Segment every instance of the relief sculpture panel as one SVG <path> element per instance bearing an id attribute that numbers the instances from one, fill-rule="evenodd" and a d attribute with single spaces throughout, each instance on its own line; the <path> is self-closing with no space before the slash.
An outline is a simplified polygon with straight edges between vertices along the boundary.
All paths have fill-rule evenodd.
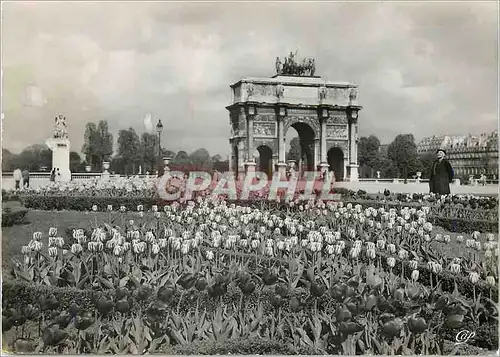
<path id="1" fill-rule="evenodd" d="M 327 88 L 326 91 L 326 98 L 333 99 L 344 100 L 349 98 L 350 93 L 350 89 L 348 88 Z"/>
<path id="2" fill-rule="evenodd" d="M 319 137 L 320 129 L 320 125 L 317 116 L 287 116 L 284 120 L 284 129 L 285 135 L 290 127 L 294 124 L 299 123 L 305 123 L 309 125 L 313 130 L 315 134 L 315 137 Z"/>
<path id="3" fill-rule="evenodd" d="M 239 86 L 235 88 L 234 89 L 234 95 L 235 99 L 240 99 L 241 97 L 241 87 Z"/>
<path id="4" fill-rule="evenodd" d="M 328 140 L 327 143 L 327 151 L 334 147 L 338 147 L 339 148 L 343 151 L 344 157 L 345 160 L 348 156 L 349 152 L 348 143 L 347 141 L 335 140 Z"/>
<path id="5" fill-rule="evenodd" d="M 270 148 L 274 154 L 278 152 L 278 143 L 277 139 L 269 138 L 255 138 L 253 147 L 256 149 L 260 146 L 266 146 Z"/>
<path id="6" fill-rule="evenodd" d="M 346 116 L 332 116 L 327 119 L 327 124 L 331 125 L 336 124 L 341 124 L 346 125 L 348 124 L 348 120 Z"/>
<path id="7" fill-rule="evenodd" d="M 275 86 L 270 85 L 256 84 L 254 86 L 254 95 L 270 96 L 274 96 L 276 92 Z"/>
<path id="8" fill-rule="evenodd" d="M 259 114 L 255 116 L 254 121 L 255 122 L 276 122 L 276 115 L 272 114 Z"/>
<path id="9" fill-rule="evenodd" d="M 327 139 L 348 139 L 348 129 L 347 125 L 328 125 L 326 129 Z"/>
<path id="10" fill-rule="evenodd" d="M 275 137 L 277 132 L 277 125 L 276 123 L 268 122 L 254 122 L 254 136 L 257 137 Z"/>

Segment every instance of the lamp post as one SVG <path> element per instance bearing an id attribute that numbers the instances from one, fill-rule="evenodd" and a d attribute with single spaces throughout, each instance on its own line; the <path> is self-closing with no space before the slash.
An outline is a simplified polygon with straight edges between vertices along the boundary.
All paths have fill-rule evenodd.
<path id="1" fill-rule="evenodd" d="M 161 133 L 163 129 L 163 124 L 162 124 L 160 119 L 158 119 L 158 122 L 156 126 L 156 130 L 158 134 L 158 154 L 159 162 L 161 159 Z M 161 164 L 159 164 L 158 170 L 158 174 L 160 177 L 160 172 Z"/>

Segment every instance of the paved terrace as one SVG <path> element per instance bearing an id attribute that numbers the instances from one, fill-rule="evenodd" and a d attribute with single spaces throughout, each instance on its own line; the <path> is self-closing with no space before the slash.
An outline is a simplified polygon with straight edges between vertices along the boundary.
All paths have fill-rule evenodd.
<path id="1" fill-rule="evenodd" d="M 392 192 L 397 193 L 428 193 L 429 189 L 428 180 L 423 180 L 419 182 L 413 179 L 408 180 L 406 185 L 402 180 L 386 179 L 374 180 L 376 179 L 360 179 L 360 182 L 336 182 L 334 187 L 344 188 L 354 190 L 362 190 L 372 194 L 383 193 L 384 189 L 388 189 Z M 479 185 L 461 185 L 451 184 L 451 192 L 455 194 L 495 195 L 499 195 L 499 190 L 498 181 L 493 182 L 489 181 L 485 186 Z M 33 189 L 49 184 L 49 173 L 44 172 L 42 173 L 30 173 L 30 185 Z M 12 173 L 2 173 L 2 189 L 13 189 L 15 186 Z M 98 173 L 73 173 L 73 180 L 84 180 L 102 176 Z M 300 181 L 298 187 L 305 187 L 305 181 Z M 321 188 L 322 182 L 317 182 L 314 187 Z"/>

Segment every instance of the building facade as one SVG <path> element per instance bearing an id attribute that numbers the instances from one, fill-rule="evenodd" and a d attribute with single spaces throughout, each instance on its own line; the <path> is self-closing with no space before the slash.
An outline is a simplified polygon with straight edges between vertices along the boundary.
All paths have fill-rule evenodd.
<path id="1" fill-rule="evenodd" d="M 485 173 L 489 178 L 498 178 L 498 129 L 490 133 L 483 133 L 479 135 L 455 136 L 446 135 L 444 136 L 434 136 L 425 138 L 418 144 L 417 149 L 418 154 L 423 155 L 430 153 L 434 153 L 439 149 L 444 149 L 447 153 L 447 158 L 452 166 L 456 176 L 477 176 Z"/>

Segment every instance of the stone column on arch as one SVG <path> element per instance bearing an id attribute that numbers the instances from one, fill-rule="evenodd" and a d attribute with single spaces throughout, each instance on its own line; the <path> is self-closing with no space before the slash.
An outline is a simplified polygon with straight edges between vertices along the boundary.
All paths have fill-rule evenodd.
<path id="1" fill-rule="evenodd" d="M 278 171 L 280 178 L 286 177 L 286 153 L 285 140 L 284 123 L 287 113 L 286 108 L 277 106 L 276 111 L 276 117 L 278 133 L 278 162 L 276 166 L 276 170 Z"/>
<path id="2" fill-rule="evenodd" d="M 320 114 L 319 118 L 320 124 L 320 144 L 319 142 L 320 150 L 320 162 L 318 166 L 318 170 L 323 173 L 326 170 L 328 170 L 329 165 L 327 161 L 327 146 L 326 142 L 327 134 L 327 121 L 329 117 L 329 113 L 327 109 L 323 108 L 320 108 Z"/>
<path id="3" fill-rule="evenodd" d="M 254 129 L 255 107 L 253 106 L 248 106 L 242 110 L 242 114 L 243 118 L 246 122 L 247 132 L 246 139 L 247 143 L 246 148 L 246 157 L 245 168 L 247 173 L 251 173 L 255 172 L 256 163 L 253 156 L 254 148 L 253 149 L 254 133 Z"/>
<path id="4" fill-rule="evenodd" d="M 358 117 L 358 108 L 351 108 L 349 111 L 349 172 L 349 181 L 353 182 L 357 182 L 359 178 L 358 175 L 357 151 L 357 134 L 356 136 Z"/>
<path id="5" fill-rule="evenodd" d="M 318 167 L 319 164 L 321 159 L 320 146 L 320 138 L 315 138 L 314 141 L 314 167 Z"/>

